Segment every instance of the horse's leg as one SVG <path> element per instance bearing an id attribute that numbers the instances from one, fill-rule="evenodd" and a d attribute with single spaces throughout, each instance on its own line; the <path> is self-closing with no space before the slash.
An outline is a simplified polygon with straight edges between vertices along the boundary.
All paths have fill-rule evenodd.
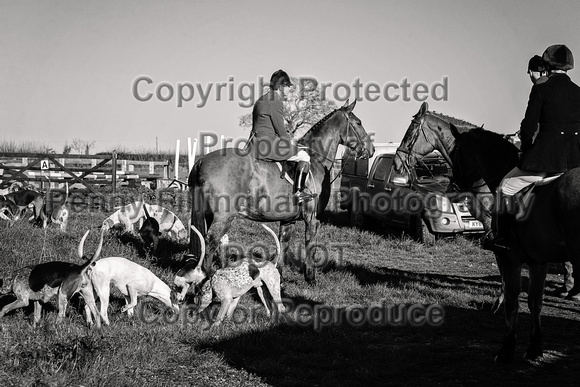
<path id="1" fill-rule="evenodd" d="M 216 214 L 213 223 L 208 231 L 207 240 L 207 256 L 212 258 L 210 262 L 214 262 L 215 258 L 215 254 L 217 253 L 220 241 L 224 234 L 228 232 L 235 217 L 231 214 Z M 225 267 L 226 262 L 222 262 L 220 258 L 221 267 Z"/>
<path id="2" fill-rule="evenodd" d="M 305 242 L 306 256 L 304 264 L 304 271 L 305 279 L 308 283 L 312 284 L 316 284 L 316 267 L 314 259 L 316 252 L 316 245 L 311 242 L 316 241 L 316 237 L 320 224 L 320 222 L 313 214 L 309 216 L 305 216 Z"/>
<path id="3" fill-rule="evenodd" d="M 492 211 L 494 200 L 493 195 L 483 180 L 475 182 L 474 196 L 467 196 L 466 204 L 471 215 L 473 216 L 483 224 L 484 230 L 487 234 L 492 228 Z M 495 314 L 498 312 L 504 301 L 505 287 L 502 272 L 502 257 L 495 254 L 496 261 L 502 282 L 501 287 L 501 293 L 495 301 L 492 307 L 492 313 Z"/>
<path id="4" fill-rule="evenodd" d="M 513 357 L 516 342 L 517 332 L 517 326 L 519 303 L 518 298 L 520 293 L 521 283 L 521 274 L 522 264 L 518 262 L 512 262 L 514 258 L 507 256 L 503 266 L 503 281 L 505 284 L 505 320 L 506 326 L 502 346 L 495 358 L 495 362 L 503 362 L 510 361 Z"/>
<path id="5" fill-rule="evenodd" d="M 500 308 L 503 304 L 505 297 L 505 283 L 503 273 L 503 264 L 505 257 L 503 257 L 496 253 L 495 257 L 499 272 L 500 272 L 501 288 L 501 292 L 500 294 L 494 303 L 492 307 L 492 313 L 495 314 L 499 311 Z"/>
<path id="6" fill-rule="evenodd" d="M 545 279 L 547 274 L 547 263 L 541 264 L 529 264 L 529 269 L 530 281 L 528 295 L 528 305 L 532 321 L 532 328 L 530 340 L 530 344 L 524 358 L 531 360 L 534 360 L 542 356 L 543 352 L 541 346 L 542 336 L 540 319 L 543 302 L 543 296 L 545 283 Z"/>
<path id="7" fill-rule="evenodd" d="M 279 260 L 282 266 L 287 265 L 296 265 L 298 261 L 295 257 L 294 253 L 290 247 L 290 242 L 293 234 L 295 230 L 295 222 L 286 222 L 280 221 L 279 239 L 281 247 L 281 260 Z"/>

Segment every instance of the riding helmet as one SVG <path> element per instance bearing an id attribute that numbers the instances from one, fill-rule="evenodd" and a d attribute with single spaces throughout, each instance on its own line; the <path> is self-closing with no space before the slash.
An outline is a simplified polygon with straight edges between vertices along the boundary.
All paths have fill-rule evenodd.
<path id="1" fill-rule="evenodd" d="M 551 69 L 562 70 L 566 71 L 574 68 L 574 61 L 572 53 L 568 47 L 564 45 L 552 45 L 545 50 L 543 54 L 543 60 L 548 64 Z"/>
<path id="2" fill-rule="evenodd" d="M 292 84 L 290 78 L 286 72 L 280 69 L 273 73 L 270 80 L 270 88 L 276 90 L 280 88 L 278 87 L 288 86 L 292 86 Z"/>

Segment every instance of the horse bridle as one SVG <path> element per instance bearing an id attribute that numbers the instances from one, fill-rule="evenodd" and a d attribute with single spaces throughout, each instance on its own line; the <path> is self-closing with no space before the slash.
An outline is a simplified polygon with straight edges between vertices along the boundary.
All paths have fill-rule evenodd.
<path id="1" fill-rule="evenodd" d="M 349 116 L 348 113 L 344 112 L 342 113 L 345 115 L 346 121 L 346 136 L 347 140 L 350 136 L 351 138 L 350 133 L 352 132 L 357 140 L 359 144 L 362 144 L 364 149 L 364 145 L 368 139 L 370 141 L 369 137 L 368 132 L 364 138 L 360 137 L 356 130 L 352 129 L 351 130 L 352 126 L 351 121 Z M 356 159 L 358 159 L 362 157 L 363 156 L 357 156 Z"/>
<path id="2" fill-rule="evenodd" d="M 350 118 L 346 112 L 341 112 L 344 114 L 346 121 L 345 123 L 346 127 L 346 138 L 350 138 L 349 133 L 351 132 L 351 122 Z M 322 157 L 326 160 L 331 162 L 334 163 L 335 159 L 335 157 L 331 158 L 316 151 L 310 148 L 308 149 Z M 355 130 L 352 130 L 353 133 L 359 143 L 364 144 L 366 139 L 369 137 L 367 133 L 366 137 L 362 140 L 361 138 Z M 356 159 L 360 158 L 362 156 L 357 156 Z"/>
<path id="3" fill-rule="evenodd" d="M 427 136 L 423 127 L 423 119 L 419 119 L 414 117 L 412 121 L 414 125 L 413 130 L 413 137 L 409 145 L 406 146 L 406 148 L 399 147 L 394 157 L 398 157 L 409 173 L 408 166 L 412 156 L 417 162 L 420 162 L 424 156 L 413 150 L 414 146 L 418 139 L 420 134 L 423 134 L 425 141 L 435 149 L 437 149 L 435 145 L 430 142 Z M 406 163 L 399 154 L 399 152 L 407 155 Z M 414 130 L 418 126 L 419 130 Z"/>

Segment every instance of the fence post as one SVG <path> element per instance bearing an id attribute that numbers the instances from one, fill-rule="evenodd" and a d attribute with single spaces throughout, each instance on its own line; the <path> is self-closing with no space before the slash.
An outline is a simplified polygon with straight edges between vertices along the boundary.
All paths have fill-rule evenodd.
<path id="1" fill-rule="evenodd" d="M 117 155 L 116 150 L 113 150 L 112 155 L 112 191 L 113 199 L 116 195 L 116 173 Z"/>

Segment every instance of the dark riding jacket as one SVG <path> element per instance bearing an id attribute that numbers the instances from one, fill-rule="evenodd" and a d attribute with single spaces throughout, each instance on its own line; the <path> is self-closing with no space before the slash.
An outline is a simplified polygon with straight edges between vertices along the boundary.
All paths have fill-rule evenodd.
<path id="1" fill-rule="evenodd" d="M 558 173 L 580 166 L 580 87 L 570 80 L 566 74 L 560 73 L 554 73 L 543 83 L 537 83 L 532 87 L 525 116 L 521 123 L 520 131 L 522 156 L 519 165 L 520 169 L 537 172 Z M 538 134 L 534 141 L 533 136 L 537 129 Z"/>
<path id="2" fill-rule="evenodd" d="M 284 108 L 282 99 L 273 89 L 269 92 L 261 96 L 254 105 L 252 116 L 253 120 L 252 132 L 249 144 L 250 153 L 257 158 L 278 161 L 286 160 L 297 153 L 299 149 L 295 145 L 291 144 L 291 138 L 284 125 Z"/>

